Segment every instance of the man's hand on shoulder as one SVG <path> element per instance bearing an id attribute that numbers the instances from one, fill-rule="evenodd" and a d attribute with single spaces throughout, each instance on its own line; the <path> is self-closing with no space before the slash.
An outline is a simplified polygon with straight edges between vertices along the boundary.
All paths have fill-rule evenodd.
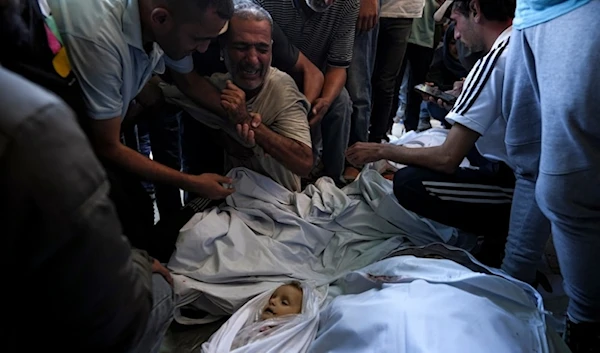
<path id="1" fill-rule="evenodd" d="M 215 200 L 223 199 L 232 194 L 235 190 L 231 187 L 226 187 L 232 184 L 232 179 L 217 174 L 207 173 L 199 175 L 189 175 L 188 186 L 186 190 L 197 194 L 203 197 Z"/>

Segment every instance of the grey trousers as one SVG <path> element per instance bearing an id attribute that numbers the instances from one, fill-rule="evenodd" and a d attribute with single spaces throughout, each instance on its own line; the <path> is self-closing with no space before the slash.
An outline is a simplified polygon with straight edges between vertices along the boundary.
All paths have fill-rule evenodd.
<path id="1" fill-rule="evenodd" d="M 564 288 L 570 299 L 568 314 L 573 322 L 600 322 L 600 277 L 597 272 L 600 267 L 600 26 L 600 1 L 592 1 L 586 5 L 547 22 L 522 30 L 513 30 L 505 78 L 503 115 L 508 119 L 505 140 L 509 157 L 516 167 L 517 185 L 514 196 L 512 215 L 503 269 L 515 277 L 528 281 L 542 253 L 549 234 L 548 221 L 551 225 L 554 242 L 564 280 Z"/>

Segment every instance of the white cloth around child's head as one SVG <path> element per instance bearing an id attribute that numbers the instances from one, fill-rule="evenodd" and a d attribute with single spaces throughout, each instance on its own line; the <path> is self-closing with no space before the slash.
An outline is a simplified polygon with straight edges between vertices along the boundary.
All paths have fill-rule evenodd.
<path id="1" fill-rule="evenodd" d="M 233 352 L 237 353 L 302 352 L 307 352 L 316 335 L 318 327 L 320 305 L 323 299 L 316 289 L 311 285 L 306 283 L 301 283 L 303 294 L 301 314 L 281 316 L 260 321 L 260 317 L 265 306 L 268 302 L 276 288 L 255 297 L 234 313 L 230 319 L 206 342 L 202 346 L 202 353 L 218 353 Z"/>

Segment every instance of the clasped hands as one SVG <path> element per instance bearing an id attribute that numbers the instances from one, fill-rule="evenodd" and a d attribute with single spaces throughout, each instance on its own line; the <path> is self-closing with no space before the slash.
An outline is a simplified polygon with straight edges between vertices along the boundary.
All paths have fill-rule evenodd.
<path id="1" fill-rule="evenodd" d="M 247 112 L 246 95 L 244 91 L 228 80 L 226 83 L 226 87 L 221 91 L 221 105 L 226 112 L 229 120 L 232 124 L 235 124 L 237 133 L 245 144 L 250 147 L 254 147 L 256 145 L 254 129 L 258 128 L 262 122 L 260 114 Z"/>

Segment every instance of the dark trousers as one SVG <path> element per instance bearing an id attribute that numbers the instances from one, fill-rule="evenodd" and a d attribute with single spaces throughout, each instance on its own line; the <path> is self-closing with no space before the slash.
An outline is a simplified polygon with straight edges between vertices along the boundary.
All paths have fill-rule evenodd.
<path id="1" fill-rule="evenodd" d="M 396 79 L 399 74 L 401 69 L 411 30 L 413 19 L 391 18 L 380 18 L 377 52 L 375 60 L 375 66 L 373 76 L 372 109 L 370 121 L 369 141 L 378 142 L 383 139 L 387 139 L 387 134 L 389 123 L 390 112 L 392 108 L 394 97 L 398 92 L 395 88 Z"/>
<path id="2" fill-rule="evenodd" d="M 137 124 L 137 150 L 141 153 L 149 157 L 151 151 L 154 161 L 176 170 L 181 170 L 181 152 L 180 121 L 182 113 L 181 109 L 173 105 L 167 104 L 162 107 L 156 112 L 152 112 L 150 116 Z M 154 183 L 153 188 L 155 193 L 158 210 L 161 218 L 167 217 L 176 212 L 182 207 L 180 191 L 178 187 L 166 184 Z M 147 189 L 152 189 L 152 183 L 145 182 Z M 128 146 L 135 148 L 127 141 Z"/>
<path id="3" fill-rule="evenodd" d="M 419 119 L 420 107 L 422 100 L 422 96 L 413 89 L 418 84 L 424 83 L 432 60 L 434 51 L 433 49 L 409 43 L 407 47 L 400 73 L 396 78 L 392 108 L 390 112 L 390 116 L 388 120 L 388 130 L 390 127 L 394 117 L 398 109 L 399 101 L 399 91 L 408 63 L 410 63 L 410 67 L 408 79 L 407 102 L 404 119 L 404 125 L 407 131 L 413 130 L 417 129 Z"/>
<path id="4" fill-rule="evenodd" d="M 152 231 L 154 224 L 154 209 L 153 202 L 143 185 L 139 177 L 108 161 L 102 161 L 109 181 L 111 186 L 109 196 L 111 200 L 114 204 L 123 229 L 123 233 L 129 240 L 132 245 L 137 248 L 147 250 L 149 246 L 149 237 Z"/>
<path id="5" fill-rule="evenodd" d="M 467 232 L 484 237 L 484 245 L 479 258 L 485 264 L 496 267 L 500 266 L 504 253 L 504 248 L 508 230 L 512 200 L 515 184 L 515 178 L 512 170 L 503 163 L 492 163 L 478 170 L 470 169 L 460 169 L 453 174 L 446 174 L 419 167 L 407 167 L 400 170 L 394 175 L 394 194 L 402 206 L 424 217 Z"/>
<path id="6" fill-rule="evenodd" d="M 181 135 L 182 157 L 182 168 L 185 173 L 196 175 L 207 173 L 224 174 L 224 150 L 216 140 L 221 136 L 217 131 L 206 126 L 196 120 L 184 111 L 181 118 Z M 185 197 L 186 202 L 199 196 L 186 192 Z"/>

